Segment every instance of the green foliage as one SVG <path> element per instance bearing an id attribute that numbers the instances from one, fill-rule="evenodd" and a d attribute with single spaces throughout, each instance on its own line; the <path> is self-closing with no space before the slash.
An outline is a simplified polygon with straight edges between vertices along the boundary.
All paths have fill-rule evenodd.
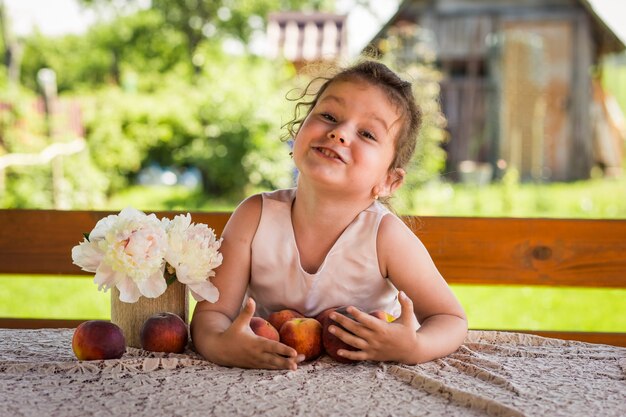
<path id="1" fill-rule="evenodd" d="M 482 217 L 526 217 L 626 219 L 626 178 L 614 179 L 598 179 L 569 183 L 554 183 L 540 184 L 515 182 L 513 177 L 509 177 L 507 182 L 499 182 L 480 187 L 470 185 L 442 183 L 435 181 L 429 183 L 419 191 L 414 211 L 402 213 L 422 215 Z"/>
<path id="2" fill-rule="evenodd" d="M 85 35 L 51 38 L 36 34 L 25 39 L 21 76 L 23 84 L 33 92 L 38 91 L 37 73 L 43 67 L 56 71 L 59 97 L 80 99 L 89 151 L 63 160 L 64 208 L 93 208 L 102 205 L 107 195 L 117 192 L 132 183 L 133 178 L 143 167 L 155 163 L 165 166 L 188 167 L 195 166 L 201 170 L 205 192 L 213 196 L 227 195 L 238 198 L 255 191 L 292 185 L 292 170 L 287 145 L 280 141 L 280 125 L 286 113 L 284 96 L 288 80 L 294 76 L 292 66 L 280 61 L 273 62 L 247 54 L 235 56 L 224 53 L 221 40 L 238 31 L 241 38 L 245 38 L 245 31 L 254 29 L 256 13 L 265 13 L 273 4 L 261 1 L 240 3 L 198 2 L 196 10 L 190 2 L 154 2 L 152 8 L 119 15 L 113 19 L 94 25 Z M 31 169 L 15 168 L 8 171 L 6 190 L 2 204 L 6 207 L 50 207 L 54 205 L 50 166 Z M 205 36 L 194 47 L 195 64 L 189 60 L 186 43 L 188 34 L 173 20 L 176 14 L 192 17 L 214 7 L 229 7 L 231 19 L 222 19 L 215 36 Z M 41 124 L 35 127 L 33 122 L 42 118 L 38 114 L 23 117 L 30 122 L 21 131 L 35 138 L 37 143 L 17 139 L 5 146 L 5 152 L 38 152 L 50 143 Z M 19 117 L 3 120 L 2 136 L 11 136 L 9 127 L 19 123 Z"/>
<path id="3" fill-rule="evenodd" d="M 0 88 L 5 89 L 8 83 L 8 76 L 7 71 L 8 73 L 6 66 L 0 65 Z"/>
<path id="4" fill-rule="evenodd" d="M 165 72 L 177 70 L 180 75 L 191 74 L 191 67 L 187 64 L 185 48 L 181 46 L 183 39 L 181 34 L 166 24 L 161 14 L 150 9 L 127 16 L 123 16 L 111 22 L 106 22 L 95 25 L 84 36 L 70 35 L 54 38 L 47 37 L 40 34 L 35 34 L 25 39 L 21 76 L 23 85 L 37 92 L 37 72 L 44 67 L 53 69 L 56 73 L 59 92 L 82 90 L 89 89 L 107 84 L 120 84 L 126 74 L 130 76 L 141 72 L 146 79 Z"/>
<path id="5" fill-rule="evenodd" d="M 149 7 L 151 11 L 159 15 L 163 20 L 163 26 L 180 36 L 181 41 L 178 45 L 186 50 L 187 62 L 199 71 L 205 61 L 199 51 L 207 42 L 215 44 L 221 39 L 236 39 L 244 49 L 250 40 L 256 32 L 263 31 L 266 18 L 271 11 L 280 10 L 330 10 L 334 4 L 334 0 L 250 0 L 242 1 L 220 0 L 152 0 Z M 80 0 L 85 5 L 110 11 L 115 10 L 121 14 L 141 7 L 141 2 L 137 0 L 116 1 L 112 0 Z"/>
<path id="6" fill-rule="evenodd" d="M 35 209 L 48 208 L 73 208 L 90 209 L 103 207 L 105 203 L 106 192 L 108 188 L 108 179 L 94 165 L 86 153 L 82 152 L 74 155 L 59 157 L 62 169 L 61 174 L 59 192 L 55 195 L 53 188 L 52 171 L 50 165 L 40 166 L 20 166 L 6 168 L 4 188 L 0 194 L 0 208 L 31 208 Z M 37 153 L 34 150 L 26 153 Z"/>
<path id="7" fill-rule="evenodd" d="M 174 154 L 178 165 L 191 164 L 203 170 L 208 188 L 222 193 L 233 191 L 240 194 L 252 191 L 247 187 L 267 189 L 289 186 L 291 182 L 291 165 L 287 145 L 280 141 L 280 122 L 288 111 L 287 103 L 282 94 L 293 74 L 291 67 L 280 62 L 271 63 L 264 59 L 250 56 L 237 58 L 213 53 L 212 64 L 205 66 L 197 88 L 203 93 L 198 117 L 204 127 L 204 138 L 180 146 Z M 230 184 L 223 181 L 230 176 Z M 216 184 L 218 177 L 224 182 Z"/>
<path id="8" fill-rule="evenodd" d="M 279 140 L 280 121 L 285 109 L 279 93 L 291 75 L 289 67 L 284 64 L 250 56 L 236 57 L 225 55 L 218 49 L 204 51 L 211 59 L 194 84 L 173 76 L 163 78 L 159 91 L 131 93 L 118 88 L 107 88 L 86 101 L 85 119 L 91 154 L 96 164 L 111 180 L 111 191 L 121 190 L 142 167 L 155 162 L 163 166 L 198 167 L 202 173 L 206 192 L 214 196 L 226 194 L 242 196 L 252 189 L 248 187 L 272 188 L 290 184 L 290 165 L 287 146 Z"/>
<path id="9" fill-rule="evenodd" d="M 51 165 L 8 166 L 3 172 L 4 182 L 0 191 L 0 208 L 66 208 L 77 207 L 84 208 L 103 207 L 108 183 L 104 175 L 91 161 L 87 153 L 82 152 L 74 155 L 57 157 L 54 162 L 59 164 L 59 188 L 53 196 L 52 170 Z M 30 155 L 39 153 L 53 142 L 47 135 L 46 121 L 43 115 L 32 111 L 34 95 L 22 89 L 17 88 L 0 93 L 0 101 L 4 108 L 0 113 L 0 155 L 9 153 Z M 54 137 L 55 142 L 66 142 L 70 137 Z"/>
<path id="10" fill-rule="evenodd" d="M 453 184 L 431 181 L 420 189 L 414 210 L 399 213 L 423 216 L 506 217 L 586 218 L 626 219 L 626 178 L 619 179 L 599 179 L 568 183 L 553 183 L 543 184 L 521 183 L 515 185 L 515 192 L 500 182 L 480 187 L 475 185 Z M 148 210 L 233 211 L 239 201 L 235 198 L 217 199 L 195 191 L 180 187 L 142 187 L 136 186 L 115 194 L 107 203 L 106 210 L 119 210 L 128 205 Z M 511 200 L 507 203 L 502 197 L 509 192 Z"/>
<path id="11" fill-rule="evenodd" d="M 67 209 L 72 208 L 91 209 L 103 207 L 106 203 L 106 191 L 108 187 L 108 180 L 91 162 L 87 154 L 83 152 L 76 155 L 61 157 L 62 169 L 62 174 L 60 191 L 56 197 L 53 192 L 52 174 L 50 166 L 30 166 L 9 168 L 6 178 L 6 188 L 3 197 L 0 201 L 0 208 L 28 208 L 32 209 L 51 208 L 60 208 Z"/>
<path id="12" fill-rule="evenodd" d="M 197 189 L 192 189 L 182 186 L 146 186 L 134 185 L 124 189 L 107 200 L 105 207 L 106 210 L 119 211 L 126 207 L 131 206 L 143 211 L 149 212 L 154 211 L 191 211 L 224 212 L 233 211 L 240 200 L 233 198 L 229 199 L 220 197 L 208 196 L 201 190 Z"/>

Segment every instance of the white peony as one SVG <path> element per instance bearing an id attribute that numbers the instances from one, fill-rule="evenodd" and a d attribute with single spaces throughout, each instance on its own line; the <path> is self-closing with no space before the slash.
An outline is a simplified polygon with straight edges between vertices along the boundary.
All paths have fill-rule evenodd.
<path id="1" fill-rule="evenodd" d="M 176 215 L 172 221 L 166 218 L 162 219 L 168 240 L 168 249 L 165 255 L 165 260 L 175 271 L 177 279 L 189 288 L 193 297 L 198 301 L 205 300 L 216 303 L 219 297 L 219 292 L 209 279 L 215 275 L 214 269 L 222 264 L 222 255 L 219 251 L 221 240 L 217 240 L 214 231 L 205 224 L 192 224 L 190 213 L 186 215 Z"/>
<path id="2" fill-rule="evenodd" d="M 72 249 L 72 258 L 74 263 L 86 271 L 95 273 L 94 282 L 105 291 L 114 286 L 120 291 L 120 301 L 135 303 L 141 295 L 152 299 L 164 293 L 167 287 L 163 274 L 165 265 L 164 256 L 167 251 L 167 236 L 160 222 L 154 214 L 149 215 L 132 208 L 126 208 L 117 215 L 110 215 L 99 221 L 87 239 Z"/>

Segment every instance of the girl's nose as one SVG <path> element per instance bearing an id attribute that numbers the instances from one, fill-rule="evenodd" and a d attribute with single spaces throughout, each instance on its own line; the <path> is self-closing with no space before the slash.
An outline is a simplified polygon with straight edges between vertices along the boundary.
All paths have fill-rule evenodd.
<path id="1" fill-rule="evenodd" d="M 329 137 L 334 140 L 338 139 L 340 143 L 345 144 L 346 142 L 346 140 L 344 136 L 339 132 L 334 130 L 330 132 Z"/>

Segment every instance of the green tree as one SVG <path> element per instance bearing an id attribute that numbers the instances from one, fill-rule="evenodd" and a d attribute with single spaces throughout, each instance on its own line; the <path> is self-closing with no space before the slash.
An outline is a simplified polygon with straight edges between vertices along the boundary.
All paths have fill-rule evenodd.
<path id="1" fill-rule="evenodd" d="M 96 24 L 84 35 L 70 35 L 58 37 L 49 37 L 36 33 L 24 39 L 24 54 L 22 62 L 22 84 L 36 91 L 36 74 L 43 66 L 56 71 L 59 92 L 87 89 L 113 83 L 118 84 L 122 83 L 125 74 L 141 73 L 146 75 L 142 78 L 151 80 L 159 74 L 177 70 L 184 76 L 191 74 L 191 67 L 186 59 L 186 52 L 183 46 L 184 40 L 180 34 L 165 23 L 161 14 L 152 10 L 143 10 L 133 14 L 120 17 L 113 21 Z M 158 85 L 158 82 L 153 82 L 150 86 Z"/>
<path id="2" fill-rule="evenodd" d="M 171 74 L 162 77 L 160 89 L 153 91 L 128 92 L 116 87 L 107 88 L 85 101 L 87 134 L 92 158 L 111 181 L 112 190 L 120 190 L 143 167 L 156 163 L 162 166 L 197 167 L 202 172 L 205 192 L 211 195 L 230 195 L 237 199 L 258 187 L 265 189 L 289 185 L 291 181 L 289 149 L 280 139 L 280 127 L 287 114 L 286 103 L 283 97 L 287 82 L 293 75 L 291 67 L 282 62 L 271 62 L 263 58 L 246 55 L 235 57 L 225 54 L 219 47 L 207 47 L 202 52 L 211 58 L 195 83 Z"/>
<path id="3" fill-rule="evenodd" d="M 201 44 L 207 39 L 233 38 L 241 42 L 245 49 L 254 31 L 264 31 L 266 18 L 271 11 L 284 10 L 331 10 L 335 0 L 248 0 L 244 1 L 224 0 L 152 0 L 150 5 L 151 9 L 159 12 L 166 23 L 179 32 L 183 36 L 189 62 L 194 66 L 196 72 L 200 72 L 204 61 L 202 55 L 198 54 Z M 122 14 L 126 10 L 132 10 L 139 7 L 139 0 L 79 0 L 86 6 L 111 10 L 117 7 L 117 12 Z"/>

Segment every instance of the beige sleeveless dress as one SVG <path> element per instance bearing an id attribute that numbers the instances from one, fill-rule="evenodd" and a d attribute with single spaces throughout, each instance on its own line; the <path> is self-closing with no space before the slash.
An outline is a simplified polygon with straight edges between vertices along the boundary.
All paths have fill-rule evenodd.
<path id="1" fill-rule="evenodd" d="M 358 215 L 337 240 L 316 273 L 308 273 L 302 268 L 291 221 L 291 209 L 296 189 L 286 189 L 262 194 L 262 212 L 260 222 L 252 243 L 251 276 L 248 293 L 257 303 L 257 316 L 266 317 L 272 312 L 291 308 L 311 318 L 327 308 L 353 305 L 366 312 L 381 309 L 397 317 L 401 313 L 396 290 L 390 281 L 381 275 L 377 257 L 376 243 L 378 228 L 383 217 L 391 212 L 377 201 Z"/>

